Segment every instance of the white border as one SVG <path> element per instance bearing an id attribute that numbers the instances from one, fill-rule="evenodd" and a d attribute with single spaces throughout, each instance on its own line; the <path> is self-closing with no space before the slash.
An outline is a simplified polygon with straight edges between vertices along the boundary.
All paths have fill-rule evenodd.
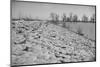
<path id="1" fill-rule="evenodd" d="M 10 0 L 0 0 L 0 67 L 11 67 L 9 66 L 10 62 L 9 59 L 10 61 Z M 100 49 L 100 41 L 99 43 L 100 38 L 99 40 L 100 35 L 99 35 L 100 33 L 99 28 L 100 30 L 99 26 L 100 28 L 99 24 L 100 26 L 100 19 L 99 21 L 100 15 L 100 0 L 26 0 L 29 1 L 34 1 L 47 2 L 62 3 L 77 4 L 81 4 L 92 5 L 96 5 L 97 7 L 97 61 L 95 62 L 91 62 L 77 63 L 62 64 L 45 65 L 39 65 L 39 67 L 67 67 L 65 66 L 70 67 L 81 67 L 79 66 L 84 67 L 99 67 L 100 63 L 100 51 L 99 53 Z M 32 66 L 23 66 L 26 67 L 34 67 Z"/>

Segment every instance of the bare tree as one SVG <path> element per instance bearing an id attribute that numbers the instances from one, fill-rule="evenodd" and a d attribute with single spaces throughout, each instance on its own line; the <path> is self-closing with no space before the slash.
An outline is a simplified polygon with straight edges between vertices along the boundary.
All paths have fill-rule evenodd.
<path id="1" fill-rule="evenodd" d="M 73 21 L 76 22 L 78 21 L 78 16 L 76 15 L 73 16 Z"/>
<path id="2" fill-rule="evenodd" d="M 67 21 L 67 18 L 65 13 L 63 13 L 62 17 L 62 21 L 65 22 Z"/>
<path id="3" fill-rule="evenodd" d="M 73 21 L 73 14 L 71 13 L 70 13 L 68 18 L 67 16 L 67 21 L 69 22 Z"/>
<path id="4" fill-rule="evenodd" d="M 51 13 L 50 15 L 51 19 L 51 21 L 56 23 L 59 22 L 59 15 L 55 13 Z"/>
<path id="5" fill-rule="evenodd" d="M 95 17 L 96 18 L 94 13 L 90 19 L 90 21 L 94 23 L 96 21 Z"/>
<path id="6" fill-rule="evenodd" d="M 85 15 L 83 15 L 82 20 L 82 21 L 87 22 L 88 21 L 88 17 Z"/>
<path id="7" fill-rule="evenodd" d="M 71 21 L 69 17 L 67 17 L 67 22 Z"/>
<path id="8" fill-rule="evenodd" d="M 73 19 L 73 14 L 71 12 L 69 16 L 70 21 L 74 20 Z"/>
<path id="9" fill-rule="evenodd" d="M 66 21 L 69 22 L 73 20 L 73 16 L 71 12 L 67 18 L 66 16 Z"/>

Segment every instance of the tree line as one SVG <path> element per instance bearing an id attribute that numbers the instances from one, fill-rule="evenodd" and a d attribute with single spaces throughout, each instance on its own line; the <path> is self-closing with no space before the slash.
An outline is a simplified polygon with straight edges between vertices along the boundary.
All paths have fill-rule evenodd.
<path id="1" fill-rule="evenodd" d="M 59 15 L 55 13 L 51 13 L 50 15 L 51 21 L 56 23 L 60 21 L 65 22 L 93 22 L 94 24 L 95 20 L 96 22 L 95 15 L 94 13 L 90 18 L 90 20 L 88 16 L 85 15 L 84 14 L 80 20 L 76 14 L 74 16 L 71 12 L 68 17 L 67 15 L 66 17 L 66 14 L 64 13 L 62 14 L 61 19 L 62 20 L 59 20 L 60 16 Z"/>
<path id="2" fill-rule="evenodd" d="M 66 16 L 65 12 L 64 14 L 63 12 L 62 16 L 57 15 L 59 14 L 54 13 L 50 13 L 50 21 L 57 23 L 61 21 L 64 22 L 88 22 L 95 23 L 96 19 L 94 18 L 96 18 L 94 13 L 90 18 L 87 16 L 85 15 L 84 14 L 80 20 L 79 18 L 76 14 L 70 13 L 69 16 Z M 33 21 L 37 20 L 38 21 L 42 21 L 42 19 L 37 18 L 33 18 L 30 16 L 20 16 L 17 18 L 12 18 L 12 20 L 22 20 L 22 19 L 26 21 Z M 60 18 L 61 18 L 61 19 L 60 20 Z"/>

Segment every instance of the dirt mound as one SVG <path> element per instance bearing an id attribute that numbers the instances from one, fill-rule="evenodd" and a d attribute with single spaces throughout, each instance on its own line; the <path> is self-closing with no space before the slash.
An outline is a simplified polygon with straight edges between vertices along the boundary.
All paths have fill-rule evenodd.
<path id="1" fill-rule="evenodd" d="M 59 63 L 74 62 L 91 61 L 95 61 L 95 42 L 92 41 L 83 37 L 68 30 L 50 23 L 37 21 L 12 21 L 11 23 L 12 29 L 11 27 L 12 35 L 12 56 L 12 65 L 22 65 L 37 64 L 54 63 Z"/>

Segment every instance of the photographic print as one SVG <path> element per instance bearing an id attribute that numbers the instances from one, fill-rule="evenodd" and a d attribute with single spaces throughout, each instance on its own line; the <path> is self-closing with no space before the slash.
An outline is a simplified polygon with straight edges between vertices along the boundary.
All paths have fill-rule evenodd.
<path id="1" fill-rule="evenodd" d="M 88 62 L 92 62 L 96 61 L 96 6 L 94 5 L 86 5 L 76 4 L 58 3 L 41 2 L 29 1 L 21 1 L 11 0 L 11 20 L 10 25 L 11 23 L 11 30 L 10 28 L 11 34 L 11 66 L 30 66 L 39 65 L 54 64 L 73 63 Z"/>

